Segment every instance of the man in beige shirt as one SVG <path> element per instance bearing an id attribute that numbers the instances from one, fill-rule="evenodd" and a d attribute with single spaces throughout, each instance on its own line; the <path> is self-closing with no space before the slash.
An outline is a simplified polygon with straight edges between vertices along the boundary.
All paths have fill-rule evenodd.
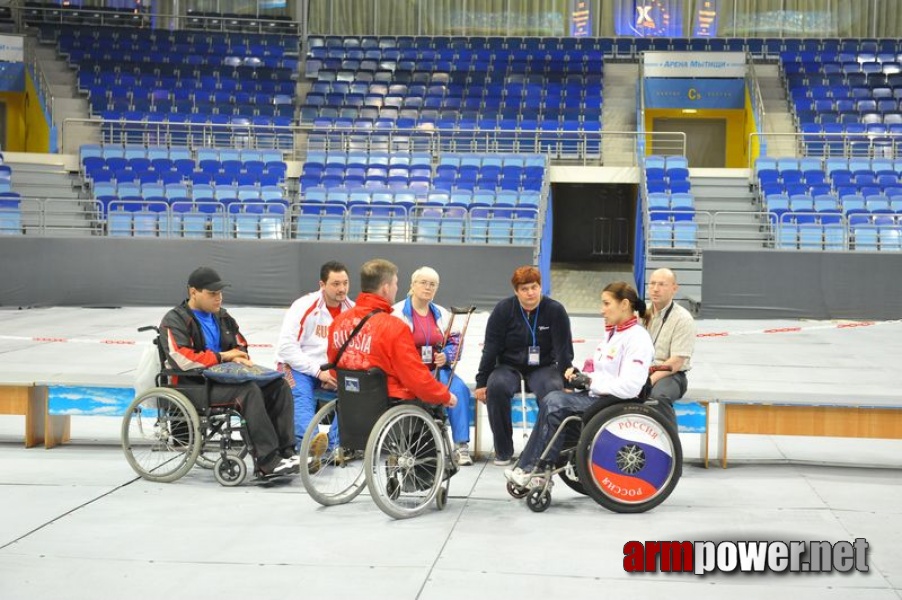
<path id="1" fill-rule="evenodd" d="M 648 283 L 651 302 L 651 318 L 646 325 L 655 347 L 655 365 L 665 365 L 671 367 L 671 371 L 657 371 L 650 376 L 653 386 L 650 398 L 659 402 L 660 407 L 675 420 L 673 403 L 685 394 L 688 386 L 687 373 L 691 366 L 691 358 L 694 348 L 696 329 L 694 319 L 687 310 L 672 300 L 679 288 L 675 275 L 670 269 L 662 268 L 653 272 Z"/>

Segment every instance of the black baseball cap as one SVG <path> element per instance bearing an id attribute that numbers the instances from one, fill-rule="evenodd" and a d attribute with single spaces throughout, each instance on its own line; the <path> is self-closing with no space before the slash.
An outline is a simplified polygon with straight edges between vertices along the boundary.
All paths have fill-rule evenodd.
<path id="1" fill-rule="evenodd" d="M 199 267 L 192 272 L 188 280 L 188 287 L 194 288 L 200 290 L 218 291 L 230 285 L 223 281 L 219 275 L 214 269 L 207 267 Z"/>

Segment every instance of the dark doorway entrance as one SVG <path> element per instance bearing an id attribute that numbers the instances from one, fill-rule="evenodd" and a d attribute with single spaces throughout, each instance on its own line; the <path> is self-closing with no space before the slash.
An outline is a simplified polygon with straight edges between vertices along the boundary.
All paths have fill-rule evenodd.
<path id="1" fill-rule="evenodd" d="M 553 238 L 552 261 L 572 263 L 593 262 L 632 262 L 635 231 L 635 205 L 637 190 L 636 184 L 553 184 Z"/>
<path id="2" fill-rule="evenodd" d="M 726 164 L 726 121 L 722 119 L 700 119 L 689 118 L 685 119 L 655 118 L 653 124 L 654 132 L 685 132 L 687 137 L 687 156 L 690 167 L 713 168 L 724 168 Z M 653 153 L 660 153 L 653 143 Z"/>

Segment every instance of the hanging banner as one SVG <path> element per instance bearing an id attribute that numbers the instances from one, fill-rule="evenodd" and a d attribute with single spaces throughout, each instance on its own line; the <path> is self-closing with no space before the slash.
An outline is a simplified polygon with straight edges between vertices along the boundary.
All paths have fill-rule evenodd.
<path id="1" fill-rule="evenodd" d="M 716 78 L 744 78 L 747 70 L 746 55 L 741 52 L 667 52 L 649 51 L 643 53 L 643 73 L 646 78 L 662 77 L 683 78 L 695 78 L 699 77 Z"/>
<path id="2" fill-rule="evenodd" d="M 644 83 L 646 109 L 742 109 L 745 105 L 745 79 L 647 79 Z"/>
<path id="3" fill-rule="evenodd" d="M 695 17 L 694 37 L 715 37 L 717 33 L 717 25 L 720 0 L 702 0 L 697 6 Z"/>
<path id="4" fill-rule="evenodd" d="M 617 35 L 640 37 L 684 37 L 682 13 L 683 0 L 617 0 L 616 4 L 617 10 L 615 17 L 615 31 Z"/>
<path id="5" fill-rule="evenodd" d="M 571 0 L 570 4 L 571 24 L 570 36 L 574 37 L 589 37 L 591 29 L 591 6 L 589 0 Z"/>
<path id="6" fill-rule="evenodd" d="M 17 35 L 0 34 L 0 62 L 20 63 L 24 63 L 24 40 L 23 36 Z"/>

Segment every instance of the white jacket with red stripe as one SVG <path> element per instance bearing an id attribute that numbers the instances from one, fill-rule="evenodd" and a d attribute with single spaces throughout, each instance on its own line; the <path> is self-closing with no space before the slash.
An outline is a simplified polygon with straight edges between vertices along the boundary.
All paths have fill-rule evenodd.
<path id="1" fill-rule="evenodd" d="M 281 364 L 286 364 L 296 371 L 314 377 L 320 375 L 320 366 L 327 362 L 326 352 L 328 331 L 333 320 L 326 304 L 322 291 L 316 291 L 297 299 L 288 310 L 284 318 L 279 338 L 276 358 Z M 346 298 L 341 305 L 342 312 L 354 306 L 354 302 Z"/>
<path id="2" fill-rule="evenodd" d="M 596 349 L 593 357 L 594 372 L 589 374 L 591 378 L 590 394 L 597 396 L 609 394 L 623 399 L 631 399 L 638 396 L 648 378 L 649 368 L 652 364 L 654 356 L 654 347 L 649 334 L 633 317 L 626 322 L 615 327 L 606 327 L 605 337 Z"/>

